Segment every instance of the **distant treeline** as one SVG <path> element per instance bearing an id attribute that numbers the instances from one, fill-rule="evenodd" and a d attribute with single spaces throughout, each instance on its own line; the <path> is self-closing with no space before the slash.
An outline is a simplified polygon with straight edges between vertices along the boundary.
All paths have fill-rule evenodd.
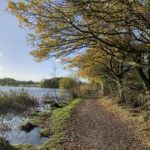
<path id="1" fill-rule="evenodd" d="M 25 86 L 29 87 L 29 86 L 33 87 L 31 86 L 35 87 L 36 86 L 44 88 L 60 88 L 60 83 L 64 82 L 63 83 L 64 86 L 66 84 L 67 85 L 71 83 L 75 83 L 76 82 L 75 80 L 70 78 L 71 77 L 53 77 L 55 78 L 45 79 L 41 80 L 40 82 L 28 81 L 20 81 L 10 78 L 6 78 L 0 79 L 0 85 L 5 86 L 3 85 L 12 86 Z"/>
<path id="2" fill-rule="evenodd" d="M 38 82 L 30 81 L 20 81 L 10 78 L 2 78 L 4 79 L 0 79 L 0 85 L 14 86 L 38 86 L 39 83 Z"/>

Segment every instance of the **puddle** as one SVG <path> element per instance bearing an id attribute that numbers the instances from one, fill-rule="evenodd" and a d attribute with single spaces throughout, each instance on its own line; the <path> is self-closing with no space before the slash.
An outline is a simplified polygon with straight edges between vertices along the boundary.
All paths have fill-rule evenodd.
<path id="1" fill-rule="evenodd" d="M 0 137 L 5 137 L 7 141 L 8 140 L 10 144 L 28 144 L 34 146 L 40 145 L 41 144 L 45 142 L 48 138 L 44 137 L 41 137 L 40 134 L 41 128 L 35 127 L 37 128 L 35 128 L 29 132 L 27 132 L 20 130 L 19 126 L 22 124 L 25 124 L 29 119 L 25 117 L 18 116 L 10 117 L 12 119 L 8 119 L 9 117 L 7 116 L 5 117 L 3 117 L 3 121 L 1 122 L 0 126 L 4 128 L 8 128 L 3 132 L 1 130 L 0 135 Z"/>
<path id="2" fill-rule="evenodd" d="M 36 146 L 41 144 L 45 142 L 48 138 L 44 137 L 40 137 L 40 133 L 41 129 L 39 128 L 34 128 L 34 129 L 27 133 L 27 132 L 19 130 L 16 130 L 5 132 L 6 139 L 11 143 L 9 144 L 29 144 L 33 146 Z"/>
<path id="3" fill-rule="evenodd" d="M 28 144 L 34 146 L 40 145 L 41 144 L 45 142 L 48 138 L 46 137 L 41 137 L 40 134 L 41 128 L 35 127 L 37 128 L 35 128 L 29 132 L 22 131 L 20 128 L 20 125 L 24 124 L 28 122 L 29 122 L 28 116 L 24 114 L 25 115 L 16 115 L 8 113 L 8 114 L 0 116 L 0 137 L 4 137 L 10 144 Z M 45 112 L 50 109 L 50 105 L 42 104 L 41 104 L 34 110 L 36 110 L 40 111 Z"/>

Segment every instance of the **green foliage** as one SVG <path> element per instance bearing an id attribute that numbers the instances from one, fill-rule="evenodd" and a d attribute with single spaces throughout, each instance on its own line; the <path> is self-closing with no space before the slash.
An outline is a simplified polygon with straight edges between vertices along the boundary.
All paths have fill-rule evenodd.
<path id="1" fill-rule="evenodd" d="M 69 77 L 64 77 L 66 78 L 61 79 L 59 83 L 59 85 L 60 89 L 65 90 L 69 90 L 71 94 L 73 97 L 77 97 L 77 93 L 78 87 L 81 83 L 77 81 L 76 80 Z"/>
<path id="2" fill-rule="evenodd" d="M 45 79 L 40 82 L 40 86 L 44 88 L 59 88 L 59 81 L 63 78 L 61 77 L 54 77 L 56 78 L 46 79 Z"/>
<path id="3" fill-rule="evenodd" d="M 81 100 L 80 99 L 76 99 L 72 101 L 64 107 L 62 108 L 60 108 L 53 110 L 51 120 L 52 118 L 52 124 L 53 128 L 52 129 L 53 131 L 58 130 L 62 130 L 64 126 L 66 121 L 69 119 L 73 109 Z"/>

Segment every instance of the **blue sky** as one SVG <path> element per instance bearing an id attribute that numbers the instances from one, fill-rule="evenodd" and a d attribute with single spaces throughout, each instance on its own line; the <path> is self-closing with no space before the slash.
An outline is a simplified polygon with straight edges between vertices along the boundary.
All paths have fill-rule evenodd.
<path id="1" fill-rule="evenodd" d="M 14 78 L 18 80 L 31 80 L 38 81 L 44 78 L 49 78 L 54 76 L 54 66 L 56 66 L 56 71 L 57 69 L 56 75 L 59 76 L 65 76 L 70 75 L 68 71 L 63 69 L 63 66 L 57 62 L 53 60 L 49 60 L 37 63 L 38 62 L 35 62 L 33 57 L 29 55 L 29 53 L 33 48 L 29 45 L 28 45 L 26 40 L 26 36 L 28 32 L 24 29 L 19 28 L 19 24 L 17 19 L 13 16 L 4 10 L 6 8 L 7 4 L 7 0 L 1 0 L 0 3 L 0 78 L 8 77 L 10 78 Z"/>

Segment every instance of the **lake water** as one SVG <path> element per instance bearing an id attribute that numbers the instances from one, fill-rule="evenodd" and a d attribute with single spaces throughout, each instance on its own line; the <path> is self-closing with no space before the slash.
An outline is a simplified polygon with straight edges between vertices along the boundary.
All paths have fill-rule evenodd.
<path id="1" fill-rule="evenodd" d="M 0 134 L 1 137 L 5 137 L 11 144 L 29 144 L 33 146 L 39 145 L 43 143 L 43 142 L 47 140 L 48 139 L 44 137 L 40 137 L 40 133 L 41 129 L 39 128 L 35 128 L 31 131 L 27 133 L 28 132 L 21 131 L 19 128 L 20 124 L 24 123 L 28 121 L 28 117 L 27 116 L 19 115 L 14 116 L 13 114 L 8 113 L 8 114 L 4 116 L 0 116 L 0 128 L 1 126 L 6 124 L 7 125 L 9 129 L 5 131 L 1 131 Z M 4 86 L 0 86 L 0 91 L 6 92 L 13 91 L 19 92 L 20 91 L 23 89 L 24 90 L 30 95 L 36 97 L 39 103 L 39 104 L 36 109 L 40 111 L 46 111 L 50 109 L 50 105 L 48 104 L 43 103 L 43 97 L 45 97 L 47 95 L 55 99 L 56 95 L 61 100 L 69 101 L 67 100 L 71 99 L 71 95 L 66 91 L 63 91 L 63 93 L 58 89 L 53 89 L 34 87 L 16 87 Z"/>
<path id="2" fill-rule="evenodd" d="M 39 99 L 43 97 L 43 96 L 49 94 L 47 95 L 55 96 L 55 90 L 56 92 L 59 96 L 60 92 L 59 89 L 51 89 L 47 88 L 33 87 L 18 87 L 4 86 L 0 86 L 0 91 L 7 92 L 11 91 L 9 90 L 16 91 L 21 91 L 22 89 L 26 91 L 32 96 L 39 98 Z"/>

